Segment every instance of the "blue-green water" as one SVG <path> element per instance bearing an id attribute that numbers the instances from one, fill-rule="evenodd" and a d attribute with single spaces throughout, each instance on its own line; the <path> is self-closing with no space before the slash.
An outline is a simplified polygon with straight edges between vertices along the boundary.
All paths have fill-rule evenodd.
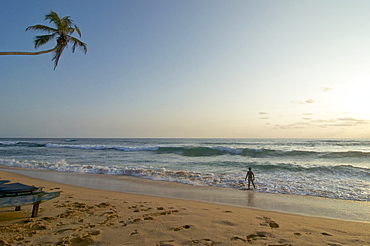
<path id="1" fill-rule="evenodd" d="M 361 139 L 221 139 L 0 139 L 0 165 L 15 167 L 61 171 L 67 172 L 121 175 L 128 175 L 148 179 L 183 183 L 202 186 L 209 186 L 232 187 L 239 189 L 245 188 L 244 174 L 250 166 L 254 172 L 256 177 L 257 192 L 276 193 L 317 196 L 338 199 L 366 201 L 370 201 L 370 140 Z"/>

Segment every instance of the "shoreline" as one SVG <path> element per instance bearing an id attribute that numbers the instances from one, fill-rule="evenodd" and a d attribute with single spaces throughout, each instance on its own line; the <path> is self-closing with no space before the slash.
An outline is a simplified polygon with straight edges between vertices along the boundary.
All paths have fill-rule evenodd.
<path id="1" fill-rule="evenodd" d="M 87 188 L 128 193 L 132 194 L 147 195 L 165 198 L 171 198 L 205 202 L 263 210 L 309 216 L 370 223 L 370 202 L 364 201 L 358 201 L 333 199 L 318 197 L 254 192 L 250 190 L 240 190 L 231 188 L 215 187 L 205 187 L 195 186 L 173 182 L 155 181 L 129 176 L 122 176 L 99 174 L 87 174 L 60 172 L 49 170 L 39 170 L 8 167 L 0 165 L 0 171 L 8 171 L 39 179 Z"/>
<path id="2" fill-rule="evenodd" d="M 35 218 L 30 218 L 30 212 L 32 205 L 24 206 L 21 211 L 14 211 L 14 208 L 0 208 L 0 244 L 5 245 L 124 245 L 146 245 L 167 246 L 190 245 L 322 245 L 368 245 L 370 241 L 370 223 L 357 222 L 307 216 L 213 203 L 190 200 L 168 198 L 86 188 L 34 178 L 16 173 L 10 170 L 0 170 L 0 178 L 35 186 L 43 186 L 45 191 L 61 190 L 61 196 L 41 204 L 39 216 Z M 102 181 L 94 179 L 98 183 Z"/>

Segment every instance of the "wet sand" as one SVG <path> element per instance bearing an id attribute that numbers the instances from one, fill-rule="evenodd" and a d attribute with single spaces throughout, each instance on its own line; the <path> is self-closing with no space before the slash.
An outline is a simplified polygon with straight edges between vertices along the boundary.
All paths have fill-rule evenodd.
<path id="1" fill-rule="evenodd" d="M 89 175 L 63 174 L 54 172 L 21 170 L 8 172 L 3 169 L 0 173 L 1 178 L 30 185 L 43 186 L 46 191 L 62 190 L 60 197 L 41 204 L 38 218 L 30 218 L 31 205 L 22 207 L 21 211 L 14 212 L 14 208 L 0 208 L 0 245 L 246 245 L 250 244 L 259 245 L 370 245 L 370 223 L 333 219 L 280 212 L 268 211 L 271 206 L 283 211 L 284 206 L 293 207 L 297 205 L 288 205 L 295 200 L 305 199 L 293 197 L 287 201 L 283 195 L 263 194 L 251 191 L 232 191 L 232 189 L 189 187 L 185 185 L 139 180 L 128 177 L 115 178 L 97 175 Z M 369 205 L 365 202 L 356 205 L 368 213 Z M 27 176 L 22 176 L 19 172 L 27 172 Z M 183 199 L 169 198 L 177 196 L 183 197 Z M 312 204 L 321 203 L 310 199 Z M 333 206 L 330 210 L 336 210 L 337 206 Z M 306 204 L 307 209 L 314 205 Z M 40 179 L 31 178 L 32 174 Z M 147 195 L 133 193 L 146 193 Z M 220 198 L 222 194 L 227 197 Z M 46 181 L 51 179 L 56 182 Z"/>
<path id="2" fill-rule="evenodd" d="M 240 190 L 231 188 L 211 187 L 202 187 L 170 182 L 153 181 L 127 176 L 118 176 L 98 174 L 85 174 L 23 169 L 11 168 L 13 169 L 0 169 L 1 170 L 7 170 L 28 176 L 45 180 L 89 188 L 104 190 L 172 198 L 209 202 L 235 206 L 248 207 L 271 211 L 284 212 L 310 216 L 365 222 L 370 222 L 370 202 L 332 199 L 310 196 L 305 196 L 278 194 L 262 193 L 249 190 Z"/>

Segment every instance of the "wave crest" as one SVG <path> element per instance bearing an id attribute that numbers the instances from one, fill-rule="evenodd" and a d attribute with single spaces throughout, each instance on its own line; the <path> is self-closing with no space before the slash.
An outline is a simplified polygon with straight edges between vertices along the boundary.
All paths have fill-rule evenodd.
<path id="1" fill-rule="evenodd" d="M 147 145 L 139 146 L 122 146 L 118 145 L 114 146 L 110 145 L 95 145 L 81 144 L 74 142 L 62 144 L 56 143 L 44 143 L 28 141 L 16 141 L 14 142 L 10 141 L 6 142 L 0 142 L 0 147 L 5 148 L 21 147 L 28 148 L 39 148 L 43 147 L 50 148 L 66 148 L 86 150 L 112 150 L 129 152 L 152 151 L 158 154 L 175 154 L 190 157 L 203 157 L 225 155 L 238 155 L 253 158 L 287 157 L 301 157 L 324 158 L 370 158 L 370 152 L 366 151 L 349 151 L 323 152 L 300 150 L 282 150 L 263 148 L 237 148 L 218 146 L 210 146 L 206 147 L 202 146 L 151 146 Z"/>

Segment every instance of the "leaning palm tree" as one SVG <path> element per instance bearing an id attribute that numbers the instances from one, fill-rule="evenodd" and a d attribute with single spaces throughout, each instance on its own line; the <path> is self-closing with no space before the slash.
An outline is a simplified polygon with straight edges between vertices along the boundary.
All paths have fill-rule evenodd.
<path id="1" fill-rule="evenodd" d="M 54 52 L 54 57 L 53 55 L 52 61 L 54 61 L 54 71 L 57 66 L 60 58 L 63 51 L 67 46 L 70 41 L 72 44 L 72 52 L 75 52 L 76 47 L 80 48 L 84 51 L 85 55 L 87 51 L 87 45 L 78 39 L 70 35 L 76 31 L 81 38 L 81 31 L 74 23 L 70 18 L 70 16 L 67 16 L 60 18 L 57 13 L 51 10 L 51 12 L 45 16 L 45 20 L 48 20 L 55 25 L 55 28 L 39 24 L 38 25 L 30 26 L 25 31 L 32 30 L 38 30 L 49 34 L 44 35 L 36 36 L 34 41 L 35 49 L 45 44 L 54 39 L 56 39 L 57 43 L 55 47 L 51 49 L 43 51 L 35 52 L 0 52 L 0 55 L 38 55 L 47 53 Z"/>

